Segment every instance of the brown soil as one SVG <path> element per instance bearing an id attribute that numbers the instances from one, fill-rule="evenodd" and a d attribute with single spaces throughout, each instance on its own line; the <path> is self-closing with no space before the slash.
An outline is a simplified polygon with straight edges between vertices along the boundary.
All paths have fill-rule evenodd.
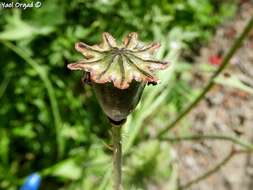
<path id="1" fill-rule="evenodd" d="M 189 121 L 194 124 L 191 130 L 195 134 L 220 134 L 228 135 L 247 140 L 253 143 L 253 94 L 231 87 L 217 84 L 208 94 L 205 99 L 193 111 L 188 117 Z M 205 140 L 200 142 L 185 141 L 180 143 L 176 148 L 178 160 L 180 183 L 183 184 L 195 178 L 214 166 L 228 155 L 232 147 L 232 143 L 218 140 L 212 141 Z M 218 172 L 197 184 L 193 185 L 188 189 L 195 190 L 253 190 L 253 154 L 241 154 L 237 155 Z M 219 27 L 214 38 L 207 47 L 202 48 L 200 57 L 198 57 L 196 66 L 208 62 L 210 56 L 221 54 L 225 54 L 233 42 L 236 36 L 240 33 L 247 21 L 253 13 L 253 3 L 249 1 L 241 6 L 236 17 L 224 25 Z M 253 89 L 253 29 L 251 34 L 242 47 L 233 58 L 230 65 L 223 74 L 227 77 L 234 76 L 238 78 L 245 84 Z M 201 78 L 203 78 L 202 84 L 206 83 L 210 75 L 203 73 Z"/>

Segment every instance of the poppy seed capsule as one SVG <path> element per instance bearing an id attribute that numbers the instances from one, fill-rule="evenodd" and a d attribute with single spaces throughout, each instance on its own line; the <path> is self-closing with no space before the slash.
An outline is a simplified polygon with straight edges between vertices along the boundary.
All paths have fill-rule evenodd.
<path id="1" fill-rule="evenodd" d="M 147 83 L 155 84 L 159 81 L 153 74 L 154 71 L 167 68 L 169 63 L 157 60 L 154 60 L 152 56 L 155 50 L 160 47 L 159 43 L 153 43 L 146 45 L 137 40 L 137 33 L 131 33 L 125 38 L 123 43 L 118 45 L 113 37 L 108 33 L 103 33 L 103 40 L 102 44 L 90 46 L 81 42 L 76 43 L 75 49 L 84 55 L 85 59 L 76 63 L 68 64 L 68 68 L 72 70 L 82 70 L 89 74 L 89 79 L 93 88 L 100 105 L 107 116 L 113 121 L 118 122 L 126 119 L 129 114 L 134 110 L 140 99 L 144 88 Z"/>
<path id="2" fill-rule="evenodd" d="M 123 120 L 127 118 L 127 117 L 134 109 L 138 103 L 141 97 L 145 84 L 134 81 L 129 85 L 130 86 L 126 89 L 119 89 L 117 88 L 111 83 L 104 84 L 92 83 L 92 86 L 95 92 L 97 98 L 103 110 L 108 117 L 112 120 L 118 122 Z"/>

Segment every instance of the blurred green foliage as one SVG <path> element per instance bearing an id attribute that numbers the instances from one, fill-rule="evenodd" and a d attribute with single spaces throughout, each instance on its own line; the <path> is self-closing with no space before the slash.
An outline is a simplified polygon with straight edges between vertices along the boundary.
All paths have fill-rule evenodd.
<path id="1" fill-rule="evenodd" d="M 148 42 L 154 39 L 162 42 L 162 48 L 157 57 L 171 59 L 173 63 L 178 63 L 178 56 L 182 49 L 188 50 L 206 42 L 212 34 L 215 27 L 221 23 L 224 19 L 234 13 L 236 5 L 228 1 L 202 0 L 134 0 L 130 1 L 112 0 L 75 0 L 71 1 L 45 0 L 40 8 L 33 8 L 25 10 L 17 9 L 0 9 L 0 60 L 1 64 L 0 73 L 0 189 L 16 190 L 24 177 L 35 171 L 39 171 L 44 176 L 42 189 L 109 189 L 108 178 L 110 178 L 110 152 L 105 145 L 110 143 L 108 123 L 97 103 L 95 98 L 89 86 L 83 87 L 80 79 L 81 73 L 75 72 L 71 73 L 66 67 L 67 63 L 75 61 L 83 57 L 74 50 L 74 42 L 83 41 L 91 44 L 99 42 L 102 31 L 107 31 L 120 39 L 129 32 L 134 31 L 138 32 L 141 39 Z M 149 131 L 143 130 L 141 126 L 158 126 L 167 121 L 169 112 L 176 113 L 195 94 L 183 79 L 188 75 L 179 76 L 184 78 L 179 81 L 178 76 L 182 70 L 175 64 L 171 69 L 161 75 L 163 85 L 158 88 L 148 87 L 144 95 L 143 101 L 126 125 L 124 139 L 126 156 L 124 173 L 126 174 L 125 185 L 129 189 L 146 189 L 147 184 L 163 184 L 176 175 L 176 168 L 172 165 L 173 155 L 170 148 L 155 141 L 140 144 L 135 140 L 140 131 L 144 132 L 139 138 L 143 138 Z M 185 90 L 190 92 L 185 96 Z"/>

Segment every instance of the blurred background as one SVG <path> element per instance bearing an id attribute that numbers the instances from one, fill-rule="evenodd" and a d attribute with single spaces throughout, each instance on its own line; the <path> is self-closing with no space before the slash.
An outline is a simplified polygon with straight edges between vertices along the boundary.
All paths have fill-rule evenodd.
<path id="1" fill-rule="evenodd" d="M 236 55 L 232 59 L 229 68 L 215 81 L 216 85 L 193 111 L 178 124 L 176 128 L 169 130 L 167 134 L 171 139 L 165 140 L 154 138 L 157 133 L 168 125 L 201 91 L 211 75 L 220 65 L 224 55 L 253 13 L 253 2 L 249 0 L 133 0 L 126 1 L 115 0 L 76 0 L 70 1 L 44 0 L 39 8 L 6 8 L 0 6 L 0 159 L 0 190 L 18 190 L 23 183 L 25 178 L 36 171 L 42 178 L 40 190 L 56 190 L 111 190 L 111 166 L 110 133 L 108 122 L 101 110 L 90 87 L 81 83 L 82 72 L 70 72 L 65 65 L 83 57 L 73 49 L 75 42 L 82 41 L 92 45 L 101 41 L 101 33 L 107 31 L 120 41 L 127 33 L 137 31 L 142 42 L 161 41 L 161 47 L 156 57 L 172 62 L 170 68 L 158 74 L 161 81 L 160 85 L 146 87 L 143 97 L 135 112 L 130 116 L 123 130 L 123 143 L 124 157 L 123 178 L 125 189 L 136 190 L 176 190 L 180 184 L 185 184 L 212 168 L 229 155 L 232 145 L 239 141 L 253 142 L 253 53 L 253 32 Z M 196 190 L 253 190 L 253 160 L 251 154 L 243 154 L 235 157 L 221 170 L 204 180 L 185 188 Z M 211 134 L 228 135 L 235 141 L 211 140 L 202 136 Z M 193 135 L 198 135 L 199 139 L 185 141 L 179 137 Z M 36 1 L 12 1 L 27 3 Z"/>

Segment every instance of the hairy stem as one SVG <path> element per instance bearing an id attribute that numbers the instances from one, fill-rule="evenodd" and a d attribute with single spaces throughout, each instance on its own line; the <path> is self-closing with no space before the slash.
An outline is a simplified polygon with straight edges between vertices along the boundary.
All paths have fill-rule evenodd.
<path id="1" fill-rule="evenodd" d="M 112 133 L 113 151 L 113 190 L 122 190 L 121 183 L 121 179 L 122 161 L 122 154 L 121 137 L 121 126 L 112 126 Z"/>
<path id="2" fill-rule="evenodd" d="M 159 137 L 163 136 L 166 132 L 175 127 L 177 123 L 189 113 L 205 96 L 210 89 L 214 86 L 215 82 L 215 80 L 220 73 L 224 70 L 229 63 L 230 60 L 233 56 L 237 50 L 242 44 L 243 41 L 251 30 L 251 29 L 253 26 L 253 15 L 245 27 L 243 31 L 235 41 L 231 48 L 230 48 L 228 52 L 224 58 L 220 66 L 214 73 L 211 77 L 208 83 L 203 89 L 201 92 L 192 103 L 189 104 L 170 124 L 158 133 L 157 137 Z"/>

